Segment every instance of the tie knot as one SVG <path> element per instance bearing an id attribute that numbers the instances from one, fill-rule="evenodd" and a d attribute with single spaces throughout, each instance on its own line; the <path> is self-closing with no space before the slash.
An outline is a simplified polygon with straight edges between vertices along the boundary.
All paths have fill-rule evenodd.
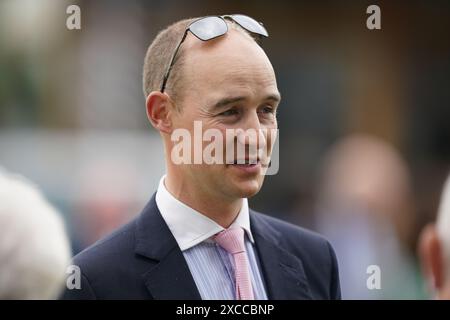
<path id="1" fill-rule="evenodd" d="M 214 239 L 220 246 L 228 252 L 232 254 L 240 253 L 241 252 L 245 252 L 244 239 L 244 230 L 240 227 L 231 227 L 217 234 Z"/>

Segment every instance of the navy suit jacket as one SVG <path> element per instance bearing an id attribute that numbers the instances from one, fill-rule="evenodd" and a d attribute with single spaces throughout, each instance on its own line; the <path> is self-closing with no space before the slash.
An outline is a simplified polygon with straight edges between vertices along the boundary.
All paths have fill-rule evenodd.
<path id="1" fill-rule="evenodd" d="M 65 289 L 62 299 L 181 299 L 192 300 L 201 298 L 184 257 L 176 241 L 160 213 L 153 196 L 150 201 L 137 218 L 75 256 L 73 263 L 81 268 L 81 289 Z M 337 261 L 333 249 L 326 239 L 315 233 L 254 211 L 250 210 L 250 223 L 269 299 L 340 299 L 340 288 Z"/>

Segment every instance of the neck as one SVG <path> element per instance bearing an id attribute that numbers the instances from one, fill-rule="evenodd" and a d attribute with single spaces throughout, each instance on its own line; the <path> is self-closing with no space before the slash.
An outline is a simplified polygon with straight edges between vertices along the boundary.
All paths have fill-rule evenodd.
<path id="1" fill-rule="evenodd" d="M 226 199 L 207 193 L 200 188 L 194 187 L 184 179 L 175 178 L 168 170 L 164 183 L 167 190 L 176 198 L 180 201 L 211 219 L 224 228 L 228 228 L 236 218 L 239 213 L 242 206 L 243 198 L 235 199 Z"/>

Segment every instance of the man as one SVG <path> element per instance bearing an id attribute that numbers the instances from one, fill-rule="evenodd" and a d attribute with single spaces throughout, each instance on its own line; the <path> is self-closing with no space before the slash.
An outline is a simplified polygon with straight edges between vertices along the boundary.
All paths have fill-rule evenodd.
<path id="1" fill-rule="evenodd" d="M 419 242 L 419 253 L 423 268 L 423 273 L 426 280 L 436 299 L 441 299 L 450 300 L 450 176 L 448 177 L 443 191 L 436 224 L 430 224 L 425 227 L 421 234 Z"/>
<path id="2" fill-rule="evenodd" d="M 66 276 L 66 268 L 70 260 L 70 249 L 69 240 L 62 220 L 59 213 L 48 202 L 34 185 L 22 177 L 5 172 L 0 167 L 0 300 L 9 299 L 57 299 L 64 287 Z"/>
<path id="3" fill-rule="evenodd" d="M 82 274 L 82 290 L 67 290 L 65 297 L 76 299 L 290 299 L 340 299 L 340 290 L 336 258 L 330 244 L 318 235 L 248 209 L 247 199 L 260 191 L 274 138 L 267 132 L 277 129 L 276 112 L 280 99 L 272 64 L 255 40 L 268 35 L 263 26 L 248 16 L 235 15 L 230 16 L 214 16 L 180 21 L 160 32 L 149 48 L 144 63 L 144 90 L 149 121 L 160 132 L 165 148 L 167 173 L 161 180 L 158 190 L 138 218 L 75 257 L 74 263 L 80 266 Z M 223 155 L 220 147 L 211 153 L 219 159 L 231 157 L 228 146 L 232 144 L 231 161 L 208 163 L 203 161 L 191 163 L 188 156 L 199 144 L 194 136 L 194 145 L 182 152 L 181 158 L 189 160 L 180 163 L 175 160 L 178 148 L 178 133 L 182 132 L 194 135 L 199 122 L 204 131 L 216 132 L 210 141 L 220 142 L 225 150 Z M 238 146 L 245 146 L 245 154 L 238 157 Z M 234 129 L 239 132 L 226 140 L 227 132 Z M 239 130 L 258 133 L 253 140 L 250 134 L 243 134 Z M 200 147 L 204 151 L 204 140 L 200 140 Z M 258 154 L 251 152 L 257 144 Z M 260 151 L 268 150 L 266 158 Z"/>

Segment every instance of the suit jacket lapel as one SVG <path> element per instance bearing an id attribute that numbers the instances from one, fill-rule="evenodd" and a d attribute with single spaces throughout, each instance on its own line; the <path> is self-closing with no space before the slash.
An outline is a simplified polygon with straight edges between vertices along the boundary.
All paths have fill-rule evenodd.
<path id="1" fill-rule="evenodd" d="M 149 270 L 142 275 L 145 285 L 154 299 L 200 300 L 201 298 L 186 261 L 176 241 L 158 210 L 155 199 L 155 194 L 151 199 L 136 222 L 135 252 L 149 261 Z M 260 214 L 250 211 L 250 215 L 252 232 L 255 238 L 256 249 L 261 263 L 262 271 L 267 287 L 267 292 L 269 299 L 311 299 L 308 283 L 301 260 L 280 247 L 280 234 L 261 218 Z"/>
<path id="2" fill-rule="evenodd" d="M 291 299 L 312 299 L 307 280 L 301 260 L 280 247 L 280 241 L 281 235 L 272 227 L 256 212 L 250 211 L 251 227 L 255 239 L 255 243 L 267 288 L 268 298 L 272 300 Z"/>
<path id="3" fill-rule="evenodd" d="M 176 241 L 167 225 L 161 215 L 155 201 L 155 194 L 144 209 L 141 215 L 137 220 L 136 230 L 135 251 L 137 254 L 149 259 L 150 269 L 142 275 L 145 285 L 154 299 L 172 299 L 187 300 L 202 299 L 197 288 L 186 261 Z"/>

